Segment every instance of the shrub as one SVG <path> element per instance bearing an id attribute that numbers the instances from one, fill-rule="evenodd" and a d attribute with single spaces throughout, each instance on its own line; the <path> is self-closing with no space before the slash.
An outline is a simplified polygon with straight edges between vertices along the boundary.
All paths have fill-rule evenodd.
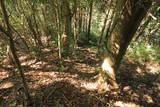
<path id="1" fill-rule="evenodd" d="M 127 54 L 127 55 L 131 57 L 139 60 L 140 61 L 146 61 L 144 62 L 149 61 L 154 61 L 160 63 L 160 56 L 159 52 L 160 54 L 160 49 L 154 46 L 152 46 L 148 44 L 142 43 L 132 42 L 130 46 L 129 47 Z"/>

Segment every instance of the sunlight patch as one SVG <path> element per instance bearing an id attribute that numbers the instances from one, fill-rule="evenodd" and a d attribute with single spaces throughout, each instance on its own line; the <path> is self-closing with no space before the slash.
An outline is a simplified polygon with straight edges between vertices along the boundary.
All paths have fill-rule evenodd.
<path id="1" fill-rule="evenodd" d="M 56 73 L 52 72 L 38 72 L 35 71 L 31 72 L 26 73 L 31 76 L 30 78 L 33 82 L 34 80 L 34 84 L 32 81 L 31 84 L 30 86 L 29 84 L 30 88 L 38 88 L 40 86 L 46 86 L 52 83 L 54 79 L 52 78 L 57 78 L 56 75 L 57 77 Z"/>
<path id="2" fill-rule="evenodd" d="M 105 58 L 103 63 L 102 66 L 102 70 L 105 71 L 109 72 L 113 77 L 114 75 L 114 71 L 112 67 L 113 63 L 109 58 Z"/>
<path id="3" fill-rule="evenodd" d="M 35 63 L 36 63 L 36 59 L 34 59 L 21 63 L 21 65 L 31 65 Z"/>
<path id="4" fill-rule="evenodd" d="M 97 83 L 89 82 L 91 83 L 86 82 L 84 83 L 82 83 L 81 86 L 82 87 L 88 90 L 96 90 L 98 87 L 97 88 L 98 84 Z"/>
<path id="5" fill-rule="evenodd" d="M 38 62 L 33 65 L 31 65 L 31 67 L 37 69 L 41 69 L 43 63 L 44 62 L 40 61 Z"/>
<path id="6" fill-rule="evenodd" d="M 9 73 L 3 69 L 0 69 L 0 80 L 2 80 L 8 77 L 9 77 Z"/>
<path id="7" fill-rule="evenodd" d="M 115 43 L 115 47 L 118 49 L 116 50 L 120 49 L 120 45 L 119 47 L 118 43 Z"/>
<path id="8" fill-rule="evenodd" d="M 141 106 L 134 104 L 136 103 L 129 102 L 117 101 L 114 103 L 114 106 L 119 107 L 139 107 Z"/>
<path id="9" fill-rule="evenodd" d="M 145 95 L 143 96 L 147 103 L 154 103 L 154 102 L 151 96 L 147 95 Z"/>
<path id="10" fill-rule="evenodd" d="M 138 73 L 142 73 L 142 69 L 139 67 L 137 67 L 136 70 Z"/>
<path id="11" fill-rule="evenodd" d="M 44 52 L 50 52 L 50 49 L 46 48 L 42 49 Z"/>
<path id="12" fill-rule="evenodd" d="M 27 56 L 20 56 L 19 59 L 21 61 L 23 61 L 27 59 L 28 58 L 30 57 L 26 55 Z"/>
<path id="13" fill-rule="evenodd" d="M 5 89 L 13 87 L 13 83 L 11 82 L 6 82 L 8 83 L 0 84 L 0 89 Z"/>
<path id="14" fill-rule="evenodd" d="M 110 62 L 109 58 L 105 58 L 105 59 L 102 65 L 102 69 L 106 71 L 110 71 L 109 72 L 113 71 L 113 68 L 111 66 L 111 60 Z"/>
<path id="15" fill-rule="evenodd" d="M 160 72 L 160 67 L 158 65 L 154 65 L 152 64 L 151 66 L 151 64 L 147 66 L 147 70 L 148 68 L 147 72 L 153 74 L 159 74 Z"/>

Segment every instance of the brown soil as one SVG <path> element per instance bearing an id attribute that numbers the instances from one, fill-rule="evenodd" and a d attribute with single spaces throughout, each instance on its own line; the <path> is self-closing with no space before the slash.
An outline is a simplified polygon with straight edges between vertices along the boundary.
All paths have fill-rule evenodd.
<path id="1" fill-rule="evenodd" d="M 101 62 L 95 53 L 87 49 L 77 49 L 74 55 L 69 58 L 65 58 L 64 63 L 64 71 L 60 72 L 58 65 L 58 61 L 57 52 L 46 48 L 47 49 L 43 49 L 43 53 L 38 58 L 34 58 L 32 55 L 20 52 L 19 53 L 19 57 L 21 61 L 22 66 L 25 72 L 25 74 L 32 98 L 33 104 L 31 107 L 140 107 L 138 106 L 147 107 L 156 107 L 160 106 L 160 69 L 159 65 L 152 62 L 142 63 L 137 62 L 130 58 L 125 57 L 118 73 L 117 74 L 117 81 L 119 85 L 119 89 L 109 91 L 101 93 L 98 92 L 98 88 L 95 77 L 101 71 L 100 66 Z M 24 94 L 23 89 L 20 78 L 15 67 L 7 61 L 5 56 L 0 58 L 0 107 L 27 107 Z"/>

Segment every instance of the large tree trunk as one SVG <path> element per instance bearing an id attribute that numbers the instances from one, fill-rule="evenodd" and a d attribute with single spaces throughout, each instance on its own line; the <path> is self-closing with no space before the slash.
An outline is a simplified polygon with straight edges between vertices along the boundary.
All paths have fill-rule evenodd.
<path id="1" fill-rule="evenodd" d="M 69 2 L 67 0 L 63 0 L 62 3 L 63 7 L 62 11 L 64 12 L 64 32 L 66 37 L 64 38 L 66 38 L 64 42 L 64 47 L 63 45 L 65 53 L 68 54 L 72 51 L 70 50 L 73 49 L 72 46 L 73 35 L 72 34 L 72 16 L 74 15 L 72 15 Z"/>
<path id="2" fill-rule="evenodd" d="M 115 15 L 117 21 L 115 26 L 110 36 L 108 37 L 106 47 L 107 49 L 105 53 L 103 62 L 102 67 L 103 71 L 100 73 L 100 77 L 101 77 L 99 82 L 104 82 L 108 81 L 113 88 L 117 88 L 118 86 L 116 82 L 116 73 L 120 65 L 122 59 L 125 54 L 126 51 L 128 46 L 130 43 L 133 37 L 143 18 L 146 16 L 147 12 L 147 11 L 151 5 L 151 1 L 144 1 L 146 2 L 139 0 L 121 0 L 123 1 L 118 1 L 116 8 L 116 14 L 118 14 L 119 15 Z"/>

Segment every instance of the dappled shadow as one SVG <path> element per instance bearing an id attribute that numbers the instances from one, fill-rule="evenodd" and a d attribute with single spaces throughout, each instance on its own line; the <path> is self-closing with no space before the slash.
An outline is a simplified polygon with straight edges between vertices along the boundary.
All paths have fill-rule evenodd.
<path id="1" fill-rule="evenodd" d="M 59 106 L 72 107 L 96 107 L 104 105 L 102 106 L 107 106 L 107 102 L 105 102 L 101 101 L 94 96 L 95 92 L 91 92 L 83 89 L 81 89 L 70 83 L 65 81 L 62 81 L 58 82 L 53 82 L 52 85 L 46 86 L 42 86 L 42 88 L 46 89 L 42 96 L 44 96 L 41 104 L 46 107 L 54 106 L 59 107 Z"/>
<path id="2" fill-rule="evenodd" d="M 26 100 L 25 100 L 26 98 L 24 94 L 24 89 L 21 81 L 21 77 L 17 74 L 15 76 L 15 74 L 10 75 L 10 72 L 9 73 L 8 71 L 9 75 L 5 77 L 7 78 L 1 78 L 2 77 L 4 76 L 0 75 L 0 105 L 2 107 L 17 107 L 17 106 L 20 102 L 22 106 L 23 105 L 26 104 Z M 30 79 L 29 75 L 28 77 L 27 75 L 27 79 Z M 1 71 L 0 73 L 1 75 Z"/>
<path id="3" fill-rule="evenodd" d="M 98 58 L 97 54 L 89 49 L 83 49 L 79 48 L 75 51 L 75 55 L 77 58 L 76 59 L 72 57 L 70 58 L 72 58 L 76 61 L 74 62 L 81 63 L 91 66 L 92 67 L 93 67 L 97 66 L 100 62 L 100 58 Z"/>
<path id="4" fill-rule="evenodd" d="M 85 50 L 81 49 L 83 50 L 78 50 L 74 53 L 78 54 L 76 56 L 79 58 L 71 57 L 67 59 L 64 59 L 63 65 L 64 67 L 64 73 L 71 75 L 78 75 L 74 78 L 80 80 L 85 80 L 90 81 L 94 79 L 93 77 L 97 75 L 98 73 L 99 72 L 95 72 L 95 68 L 97 69 L 99 66 L 99 61 L 97 57 L 96 59 L 96 54 L 94 52 L 90 52 L 87 50 Z M 54 72 L 56 73 L 61 70 L 59 70 L 59 62 L 57 57 L 57 53 L 55 50 L 53 54 L 52 52 L 54 51 L 49 51 L 49 53 L 47 52 L 42 53 L 42 54 L 41 58 L 37 59 L 32 57 L 32 60 L 30 55 L 29 59 L 26 58 L 25 55 L 21 57 L 22 66 L 25 72 L 29 72 L 28 73 L 32 71 L 33 72 Z M 66 75 L 64 74 L 60 73 L 63 75 Z M 22 59 L 25 58 L 25 60 Z"/>
<path id="5" fill-rule="evenodd" d="M 117 75 L 118 75 L 117 78 L 118 76 L 117 80 L 120 86 L 121 92 L 124 100 L 127 101 L 131 101 L 140 105 L 145 106 L 143 107 L 150 106 L 152 107 L 156 106 L 160 106 L 160 87 L 159 89 L 160 83 L 160 72 L 154 73 L 150 72 L 149 69 L 147 69 L 146 65 L 141 64 L 135 61 L 130 62 L 129 60 L 125 60 L 122 65 L 120 70 Z"/>
<path id="6" fill-rule="evenodd" d="M 95 69 L 88 66 L 84 63 L 70 62 L 65 61 L 64 64 L 64 65 L 66 69 L 64 69 L 64 72 L 69 74 L 72 75 L 77 75 L 75 79 L 81 80 L 85 80 L 90 81 L 94 79 L 94 75 L 95 76 L 99 73 L 95 71 Z"/>
<path id="7" fill-rule="evenodd" d="M 111 90 L 107 92 L 100 93 L 94 83 L 96 83 L 95 76 L 99 73 L 96 71 L 100 71 L 99 64 L 98 66 L 99 61 L 96 55 L 91 52 L 85 50 L 80 51 L 80 49 L 77 53 L 77 58 L 73 57 L 64 60 L 63 65 L 64 67 L 63 72 L 59 72 L 58 57 L 51 52 L 47 53 L 49 52 L 44 53 L 42 58 L 37 59 L 31 58 L 23 60 L 22 57 L 22 66 L 25 71 L 25 73 L 32 97 L 34 102 L 32 107 L 49 107 L 53 106 L 60 107 L 58 106 L 79 107 L 85 107 L 83 106 L 92 107 L 104 107 L 109 106 L 114 107 L 114 105 L 125 105 L 130 104 L 130 105 L 151 106 L 155 107 L 159 106 L 160 96 L 160 72 L 154 73 L 150 72 L 149 66 L 144 63 L 139 63 L 133 60 L 125 58 L 122 63 L 121 67 L 117 75 L 117 81 L 119 85 L 119 89 Z M 26 104 L 20 77 L 16 77 L 12 75 L 9 76 L 5 75 L 1 79 L 1 83 L 5 88 L 0 87 L 0 105 L 6 104 L 6 106 L 10 105 L 23 106 Z M 1 65 L 0 67 L 4 72 L 8 73 L 7 70 L 15 71 L 14 66 L 8 69 Z M 94 59 L 88 61 L 92 63 L 87 63 L 87 59 Z M 6 85 L 14 82 L 12 81 L 16 82 L 12 85 Z M 0 75 L 2 77 L 2 72 Z"/>

